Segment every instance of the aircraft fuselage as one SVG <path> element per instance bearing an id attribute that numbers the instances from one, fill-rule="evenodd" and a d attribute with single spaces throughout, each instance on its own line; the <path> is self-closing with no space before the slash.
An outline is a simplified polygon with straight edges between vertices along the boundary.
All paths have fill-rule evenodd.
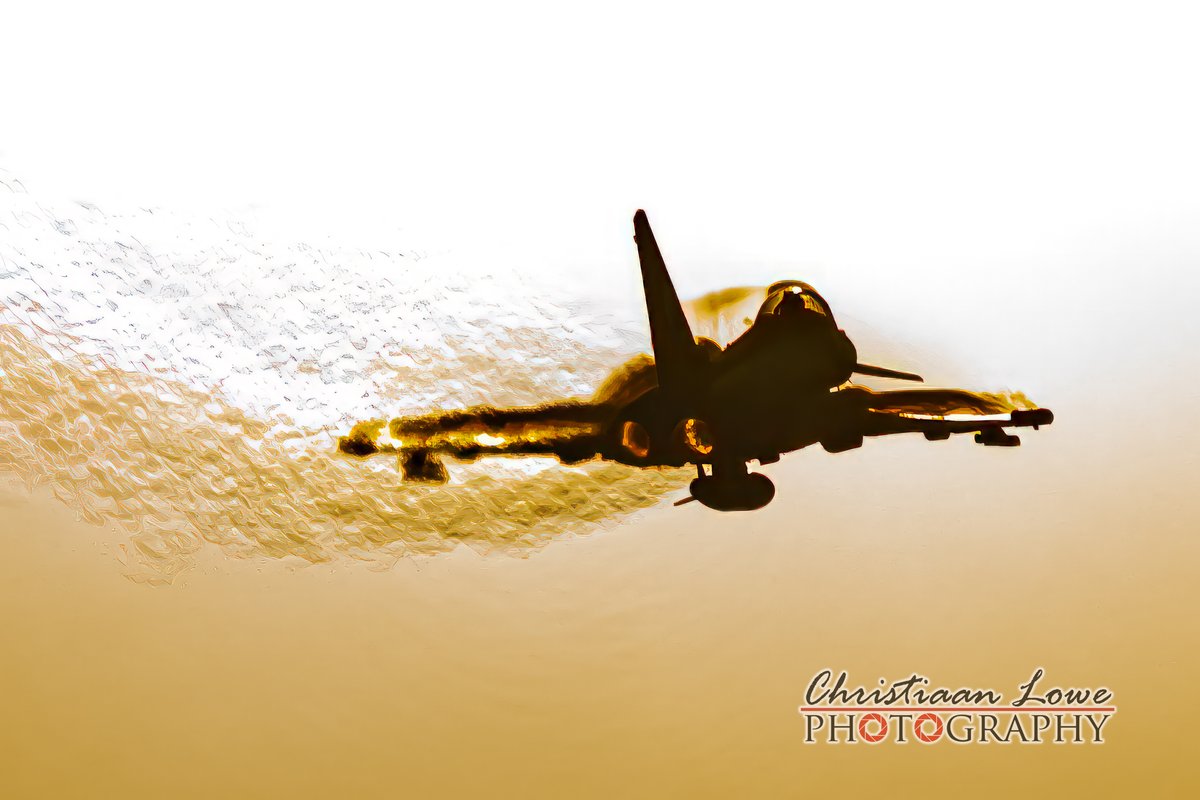
<path id="1" fill-rule="evenodd" d="M 750 329 L 723 350 L 712 343 L 705 344 L 706 360 L 685 390 L 668 392 L 656 386 L 617 412 L 612 427 L 617 448 L 606 456 L 628 463 L 673 465 L 756 459 L 769 462 L 784 453 L 819 441 L 830 411 L 829 390 L 848 382 L 858 357 L 852 341 L 838 328 L 824 301 L 807 285 L 789 282 L 771 293 Z"/>

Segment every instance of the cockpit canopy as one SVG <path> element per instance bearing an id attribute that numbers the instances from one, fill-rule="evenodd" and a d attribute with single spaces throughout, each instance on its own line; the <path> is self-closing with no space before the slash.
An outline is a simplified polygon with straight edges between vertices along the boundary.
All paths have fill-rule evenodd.
<path id="1" fill-rule="evenodd" d="M 833 316 L 829 305 L 810 285 L 797 281 L 781 281 L 771 285 L 768 289 L 768 295 L 758 313 L 758 317 L 769 316 L 786 316 L 808 312 L 815 313 L 828 318 L 833 323 Z"/>

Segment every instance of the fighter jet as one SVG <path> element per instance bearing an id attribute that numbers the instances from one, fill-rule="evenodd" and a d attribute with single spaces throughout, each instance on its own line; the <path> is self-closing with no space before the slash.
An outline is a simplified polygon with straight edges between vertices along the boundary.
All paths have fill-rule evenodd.
<path id="1" fill-rule="evenodd" d="M 750 471 L 748 463 L 771 464 L 784 454 L 818 444 L 831 454 L 860 448 L 867 437 L 919 432 L 932 441 L 968 432 L 984 446 L 1014 447 L 1021 441 L 1005 428 L 1049 426 L 1054 416 L 1048 408 L 1024 407 L 1005 396 L 950 389 L 873 390 L 849 383 L 853 374 L 922 382 L 919 375 L 860 363 L 854 344 L 836 322 L 829 304 L 809 285 L 795 280 L 773 283 L 749 329 L 725 347 L 693 334 L 644 211 L 638 211 L 633 220 L 650 328 L 653 358 L 642 355 L 617 370 L 590 400 L 566 400 L 525 408 L 482 407 L 358 423 L 338 444 L 340 452 L 361 458 L 384 453 L 397 457 L 405 480 L 445 483 L 448 477 L 442 455 L 465 461 L 491 455 L 553 455 L 566 464 L 601 458 L 643 468 L 695 466 L 696 476 L 680 505 L 694 500 L 716 511 L 757 510 L 772 501 L 776 488 L 765 474 Z"/>

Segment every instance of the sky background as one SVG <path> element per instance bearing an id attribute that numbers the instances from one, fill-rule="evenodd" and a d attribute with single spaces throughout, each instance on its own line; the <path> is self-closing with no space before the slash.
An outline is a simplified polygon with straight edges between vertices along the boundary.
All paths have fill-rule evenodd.
<path id="1" fill-rule="evenodd" d="M 173 330 L 170 316 L 245 299 L 249 331 L 348 315 L 346 294 L 358 281 L 408 280 L 429 294 L 440 318 L 493 320 L 498 331 L 528 313 L 553 325 L 519 369 L 476 357 L 470 391 L 543 388 L 569 394 L 584 374 L 554 369 L 554 356 L 591 368 L 600 308 L 635 349 L 642 312 L 630 218 L 645 207 L 684 297 L 783 278 L 812 282 L 830 303 L 865 360 L 922 372 L 937 384 L 1024 391 L 1057 414 L 1017 450 L 975 447 L 968 439 L 873 441 L 851 454 L 797 453 L 770 467 L 777 500 L 759 513 L 731 517 L 666 502 L 584 537 L 549 537 L 527 559 L 457 548 L 451 554 L 314 565 L 294 556 L 311 531 L 244 546 L 224 517 L 208 530 L 171 540 L 172 503 L 119 482 L 94 498 L 141 497 L 168 532 L 160 541 L 179 541 L 187 557 L 166 586 L 134 582 L 140 542 L 62 480 L 0 490 L 0 678 L 9 700 L 1 781 L 19 795 L 420 794 L 769 796 L 821 789 L 996 795 L 1059 792 L 1194 793 L 1186 767 L 1197 663 L 1193 610 L 1199 400 L 1200 108 L 1195 102 L 1197 14 L 1185 3 L 743 4 L 726 8 L 629 2 L 581 10 L 560 5 L 24 4 L 5 13 L 0 75 L 0 181 L 27 193 L 4 198 L 4 279 L 35 278 L 115 350 L 175 346 L 191 387 L 187 348 L 225 340 L 230 355 L 197 362 L 212 371 L 237 362 L 223 316 L 199 340 Z M 1105 748 L 805 748 L 796 709 L 808 680 L 823 667 L 845 668 L 864 682 L 919 671 L 949 685 L 1012 687 L 1040 665 L 1063 684 L 1111 686 L 1120 709 Z M 250 452 L 234 478 L 257 481 L 260 506 L 326 519 L 294 500 L 314 486 L 372 487 L 371 515 L 394 512 L 385 489 L 394 474 L 365 467 L 327 466 L 325 450 Z M 0 353 L 26 395 L 5 394 L 3 432 L 38 419 L 29 397 L 75 398 L 62 363 L 5 337 Z M 302 370 L 283 383 L 305 387 L 308 414 L 354 415 L 355 394 L 329 392 Z M 151 266 L 184 276 L 187 292 L 129 295 Z M 279 385 L 270 369 L 246 374 L 249 421 Z M 22 457 L 30 436 L 5 442 L 6 468 L 26 479 L 43 465 Z M 400 313 L 375 333 L 400 345 L 427 329 Z M 372 383 L 362 411 L 414 401 Z M 330 301 L 287 316 L 292 283 Z M 298 252 L 337 255 L 282 276 L 273 269 Z M 120 260 L 105 276 L 77 267 L 80 251 Z M 71 438 L 68 471 L 102 438 Z M 375 334 L 359 319 L 328 347 Z M 207 254 L 247 245 L 223 268 Z M 488 330 L 463 351 L 487 356 Z M 583 308 L 591 328 L 554 314 Z M 148 257 L 118 249 L 132 232 Z M 364 260 L 363 253 L 406 252 L 404 259 Z"/>
<path id="2" fill-rule="evenodd" d="M 253 210 L 267 232 L 318 244 L 327 240 L 451 255 L 464 270 L 496 267 L 571 282 L 583 293 L 636 307 L 637 272 L 629 268 L 631 212 L 643 206 L 651 215 L 683 295 L 797 276 L 815 284 L 841 309 L 890 324 L 908 320 L 935 341 L 1104 307 L 1114 282 L 1130 285 L 1139 311 L 1191 291 L 1154 293 L 1147 284 L 1196 286 L 1200 108 L 1191 99 L 1197 58 L 1187 4 L 1008 4 L 1003 10 L 958 3 L 741 5 L 734 11 L 656 4 L 606 4 L 604 11 L 567 10 L 556 4 L 291 6 L 207 3 L 202 11 L 152 5 L 25 5 L 9 12 L 0 164 L 40 196 L 209 213 Z M 1048 303 L 1009 297 L 1042 289 L 1060 297 Z M 1072 293 L 1081 309 L 1064 309 L 1061 298 Z"/>

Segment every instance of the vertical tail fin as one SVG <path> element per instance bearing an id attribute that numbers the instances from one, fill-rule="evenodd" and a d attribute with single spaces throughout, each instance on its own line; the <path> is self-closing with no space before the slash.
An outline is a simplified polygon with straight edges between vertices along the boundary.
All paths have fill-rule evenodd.
<path id="1" fill-rule="evenodd" d="M 700 351 L 689 325 L 644 211 L 639 209 L 634 216 L 635 238 L 638 249 L 659 385 L 670 392 L 684 390 L 700 360 Z"/>

